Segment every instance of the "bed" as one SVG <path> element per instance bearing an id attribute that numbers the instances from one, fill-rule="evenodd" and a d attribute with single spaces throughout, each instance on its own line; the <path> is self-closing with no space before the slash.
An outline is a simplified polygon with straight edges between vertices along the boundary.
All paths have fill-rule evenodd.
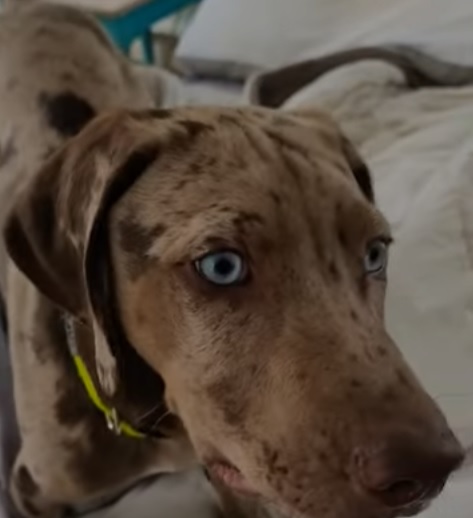
<path id="1" fill-rule="evenodd" d="M 473 3 L 469 0 L 449 0 L 447 9 L 444 0 L 234 0 L 205 0 L 181 41 L 176 54 L 177 63 L 186 74 L 184 81 L 171 75 L 159 76 L 159 104 L 166 106 L 186 104 L 254 104 L 289 109 L 318 105 L 331 112 L 358 146 L 373 172 L 377 200 L 393 227 L 395 243 L 391 257 L 386 315 L 389 329 L 430 393 L 438 401 L 467 448 L 473 444 L 473 30 Z M 168 502 L 182 502 L 181 493 L 198 499 L 200 482 L 191 475 L 180 485 L 175 477 L 131 492 L 111 508 L 88 515 L 95 518 L 138 516 L 151 518 L 164 505 L 161 518 L 181 516 Z M 473 466 L 469 462 L 449 484 L 434 506 L 424 513 L 424 518 L 470 518 L 473 505 Z M 198 515 L 182 510 L 182 517 Z"/>

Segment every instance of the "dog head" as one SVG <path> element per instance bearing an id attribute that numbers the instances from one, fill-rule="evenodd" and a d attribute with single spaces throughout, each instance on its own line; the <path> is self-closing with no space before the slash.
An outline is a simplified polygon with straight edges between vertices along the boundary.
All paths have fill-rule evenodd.
<path id="1" fill-rule="evenodd" d="M 415 512 L 437 493 L 463 454 L 441 414 L 414 377 L 383 326 L 383 309 L 388 248 L 391 240 L 388 225 L 375 207 L 368 169 L 332 121 L 318 112 L 281 113 L 260 109 L 189 109 L 113 114 L 99 117 L 55 155 L 18 199 L 5 231 L 10 257 L 38 289 L 58 305 L 90 325 L 94 332 L 96 367 L 102 390 L 112 401 L 120 391 L 139 406 L 143 399 L 156 406 L 164 398 L 167 410 L 180 418 L 198 456 L 216 481 L 236 493 L 255 496 L 284 515 L 325 518 L 386 517 Z M 118 408 L 132 423 L 137 416 L 131 409 Z"/>

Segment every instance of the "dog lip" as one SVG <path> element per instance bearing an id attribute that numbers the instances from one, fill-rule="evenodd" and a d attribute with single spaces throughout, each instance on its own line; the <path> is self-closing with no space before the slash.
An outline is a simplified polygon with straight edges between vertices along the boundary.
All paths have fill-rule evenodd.
<path id="1" fill-rule="evenodd" d="M 205 463 L 208 471 L 212 478 L 215 478 L 228 488 L 238 493 L 244 494 L 248 496 L 256 496 L 257 492 L 252 488 L 240 470 L 227 460 L 217 459 L 213 459 Z"/>
<path id="2" fill-rule="evenodd" d="M 220 457 L 215 457 L 205 461 L 204 464 L 207 472 L 211 479 L 218 481 L 228 489 L 245 497 L 257 498 L 261 496 L 250 484 L 238 468 L 230 462 Z M 419 514 L 427 508 L 435 496 L 431 498 L 421 498 L 417 501 L 409 505 L 396 507 L 392 507 L 390 516 L 393 518 L 409 518 Z M 443 486 L 439 486 L 436 491 L 437 495 L 441 490 Z M 286 515 L 280 514 L 281 517 Z"/>

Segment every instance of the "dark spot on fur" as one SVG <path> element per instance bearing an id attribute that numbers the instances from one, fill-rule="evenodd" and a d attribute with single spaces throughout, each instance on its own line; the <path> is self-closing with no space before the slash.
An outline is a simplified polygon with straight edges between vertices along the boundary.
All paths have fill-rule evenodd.
<path id="1" fill-rule="evenodd" d="M 252 212 L 239 212 L 233 220 L 233 222 L 238 232 L 245 233 L 247 227 L 256 224 L 260 225 L 264 224 L 264 220 L 260 214 Z"/>
<path id="2" fill-rule="evenodd" d="M 309 374 L 305 371 L 299 371 L 297 375 L 297 379 L 302 382 L 306 382 L 309 377 Z"/>
<path id="3" fill-rule="evenodd" d="M 176 219 L 185 219 L 189 218 L 190 214 L 188 211 L 182 210 L 174 210 L 174 212 L 173 214 Z M 162 204 L 164 205 L 165 203 L 165 199 Z"/>
<path id="4" fill-rule="evenodd" d="M 398 369 L 397 372 L 397 377 L 400 384 L 406 387 L 410 387 L 411 386 L 411 382 L 410 381 L 404 372 L 400 369 Z"/>
<path id="5" fill-rule="evenodd" d="M 156 238 L 162 235 L 166 229 L 164 225 L 158 224 L 151 228 L 147 228 L 130 219 L 120 221 L 119 224 L 120 246 L 125 252 L 139 256 L 141 258 L 145 256 L 154 242 Z"/>
<path id="6" fill-rule="evenodd" d="M 383 393 L 383 399 L 387 402 L 392 402 L 396 400 L 397 398 L 397 396 L 395 392 L 391 389 L 386 389 Z"/>
<path id="7" fill-rule="evenodd" d="M 333 260 L 329 262 L 328 270 L 329 268 L 329 273 L 331 277 L 334 281 L 338 281 L 340 278 L 340 273 L 334 261 Z"/>
<path id="8" fill-rule="evenodd" d="M 317 258 L 318 262 L 321 266 L 325 264 L 327 261 L 325 260 L 326 254 L 326 250 L 322 241 L 319 236 L 315 235 L 314 236 L 314 243 L 313 243 L 315 251 L 315 254 Z"/>
<path id="9" fill-rule="evenodd" d="M 38 486 L 34 480 L 30 472 L 26 466 L 21 465 L 16 472 L 15 481 L 17 487 L 21 493 L 26 495 L 33 496 L 38 493 Z"/>
<path id="10" fill-rule="evenodd" d="M 193 180 L 190 178 L 181 178 L 176 185 L 175 189 L 178 191 L 180 191 L 184 189 L 188 183 L 189 183 Z"/>
<path id="11" fill-rule="evenodd" d="M 39 97 L 39 104 L 45 115 L 47 124 L 63 137 L 70 137 L 75 135 L 95 116 L 96 112 L 89 102 L 78 96 L 72 92 L 67 91 L 57 94 L 52 94 L 42 93 Z"/>
<path id="12" fill-rule="evenodd" d="M 280 474 L 284 476 L 285 476 L 289 473 L 289 469 L 288 467 L 284 465 L 279 465 L 281 466 L 277 466 L 276 471 Z"/>
<path id="13" fill-rule="evenodd" d="M 185 128 L 190 135 L 194 137 L 198 135 L 204 131 L 208 131 L 214 129 L 210 124 L 206 124 L 198 121 L 187 120 L 185 121 L 180 121 L 180 125 Z"/>
<path id="14" fill-rule="evenodd" d="M 281 198 L 279 194 L 272 190 L 269 193 L 270 196 L 274 203 L 278 206 L 280 206 L 282 202 Z"/>
<path id="15" fill-rule="evenodd" d="M 270 466 L 273 467 L 278 462 L 279 454 L 277 450 L 271 449 L 268 453 L 267 461 Z"/>
<path id="16" fill-rule="evenodd" d="M 358 322 L 359 320 L 359 319 L 358 315 L 356 311 L 352 309 L 351 311 L 350 309 L 350 317 L 354 322 Z"/>
<path id="17" fill-rule="evenodd" d="M 248 369 L 249 375 L 252 377 L 256 376 L 258 372 L 260 369 L 260 367 L 258 363 L 253 363 L 255 364 L 250 365 Z M 247 323 L 250 319 L 248 317 Z"/>
<path id="18" fill-rule="evenodd" d="M 348 358 L 350 362 L 355 363 L 359 363 L 359 358 L 357 354 L 355 353 L 350 352 L 349 354 L 348 352 Z"/>
<path id="19" fill-rule="evenodd" d="M 361 381 L 354 378 L 350 380 L 350 384 L 351 388 L 355 389 L 359 389 L 362 388 L 363 385 Z"/>
<path id="20" fill-rule="evenodd" d="M 280 453 L 275 449 L 266 443 L 262 443 L 262 452 L 263 456 L 262 461 L 267 467 L 268 471 L 268 480 L 272 481 L 276 480 L 276 484 L 282 486 L 282 478 L 280 477 L 285 477 L 289 472 L 289 468 L 281 459 Z"/>
<path id="21" fill-rule="evenodd" d="M 165 226 L 159 223 L 148 229 L 132 219 L 127 220 L 123 220 L 118 223 L 119 241 L 120 246 L 127 255 L 127 265 L 129 274 L 132 279 L 136 279 L 147 270 L 147 267 L 155 261 L 148 255 L 150 249 L 159 237 L 163 235 L 166 230 Z"/>
<path id="22" fill-rule="evenodd" d="M 341 246 L 346 249 L 348 245 L 348 242 L 347 237 L 344 231 L 344 230 L 339 228 L 337 232 L 337 234 L 338 240 Z"/>
<path id="23" fill-rule="evenodd" d="M 0 147 L 0 168 L 5 166 L 9 163 L 11 159 L 15 157 L 17 153 L 17 149 L 14 142 L 14 138 L 11 134 L 6 142 Z"/>
<path id="24" fill-rule="evenodd" d="M 68 72 L 63 72 L 62 74 L 61 72 L 60 78 L 63 82 L 67 82 L 68 83 L 73 81 L 76 79 L 73 74 L 74 73 Z"/>
<path id="25" fill-rule="evenodd" d="M 31 346 L 35 356 L 39 364 L 44 364 L 48 362 L 52 357 L 52 351 L 49 343 L 45 342 L 44 339 L 37 334 L 33 336 L 27 336 L 20 332 L 19 339 L 19 343 L 23 346 Z"/>
<path id="26" fill-rule="evenodd" d="M 387 350 L 382 346 L 378 346 L 376 347 L 376 351 L 378 355 L 378 356 L 382 357 L 386 357 L 387 355 Z"/>
<path id="27" fill-rule="evenodd" d="M 322 464 L 326 464 L 328 460 L 328 455 L 324 452 L 318 452 L 318 458 L 321 463 Z"/>

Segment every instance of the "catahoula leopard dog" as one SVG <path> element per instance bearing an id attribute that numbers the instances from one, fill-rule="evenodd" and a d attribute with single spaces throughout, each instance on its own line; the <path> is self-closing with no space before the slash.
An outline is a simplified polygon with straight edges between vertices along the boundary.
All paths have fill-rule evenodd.
<path id="1" fill-rule="evenodd" d="M 439 491 L 464 454 L 437 406 L 422 388 L 384 328 L 383 309 L 390 229 L 375 205 L 368 169 L 332 120 L 318 111 L 281 112 L 252 108 L 208 108 L 152 109 L 132 80 L 127 67 L 92 20 L 71 10 L 36 6 L 3 17 L 0 23 L 1 201 L 6 259 L 4 279 L 16 406 L 22 442 L 11 480 L 11 492 L 19 510 L 27 517 L 58 517 L 68 508 L 114 493 L 148 475 L 203 465 L 225 501 L 233 502 L 229 515 L 322 518 L 390 518 L 419 512 Z"/>

